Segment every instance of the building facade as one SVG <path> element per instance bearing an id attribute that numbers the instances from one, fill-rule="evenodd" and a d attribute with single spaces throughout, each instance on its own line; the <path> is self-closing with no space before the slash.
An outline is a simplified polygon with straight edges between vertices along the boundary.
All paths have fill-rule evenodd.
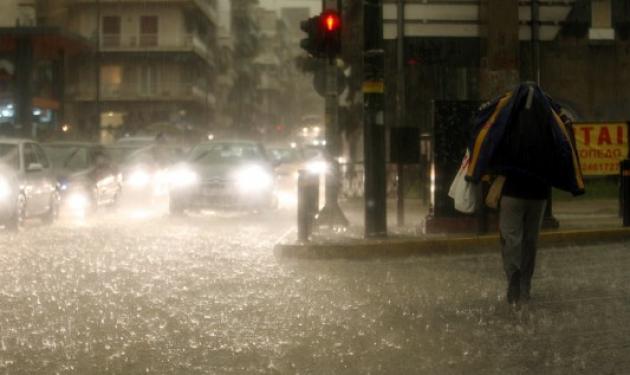
<path id="1" fill-rule="evenodd" d="M 626 67 L 629 61 L 630 2 L 621 0 L 551 0 L 539 3 L 533 14 L 532 1 L 504 0 L 465 0 L 454 2 L 430 0 L 423 2 L 405 1 L 403 50 L 404 94 L 406 113 L 403 124 L 429 130 L 432 122 L 431 103 L 436 100 L 462 100 L 483 101 L 499 95 L 521 81 L 537 81 L 552 96 L 567 107 L 579 121 L 617 121 L 630 119 L 630 112 L 625 102 L 630 95 L 630 79 Z M 387 122 L 393 126 L 399 121 L 396 114 L 396 94 L 398 90 L 397 31 L 397 2 L 384 0 L 384 30 L 386 54 L 386 90 L 393 95 L 387 95 Z"/>
<path id="2" fill-rule="evenodd" d="M 2 3 L 0 14 L 0 134 L 27 137 L 46 138 L 62 127 L 67 107 L 64 94 L 68 61 L 90 50 L 91 46 L 88 40 L 70 32 L 64 27 L 52 26 L 41 23 L 39 7 L 42 3 L 34 0 L 7 0 Z"/>
<path id="3" fill-rule="evenodd" d="M 217 43 L 217 11 L 215 0 L 48 0 L 40 5 L 44 24 L 63 25 L 69 30 L 83 36 L 92 42 L 94 47 L 92 51 L 70 62 L 69 68 L 72 73 L 67 76 L 65 95 L 69 104 L 65 119 L 83 133 L 106 142 L 123 134 L 149 133 L 163 129 L 206 131 L 213 126 L 216 102 L 214 94 L 215 78 L 215 51 Z"/>

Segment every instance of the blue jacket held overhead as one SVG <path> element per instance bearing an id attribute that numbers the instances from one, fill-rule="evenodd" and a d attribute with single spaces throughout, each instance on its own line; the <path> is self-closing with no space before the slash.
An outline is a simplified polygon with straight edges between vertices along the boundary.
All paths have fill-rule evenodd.
<path id="1" fill-rule="evenodd" d="M 472 138 L 469 147 L 471 159 L 466 178 L 473 182 L 479 182 L 484 174 L 499 174 L 524 178 L 531 178 L 576 195 L 584 194 L 584 183 L 571 123 L 560 118 L 560 107 L 535 84 L 528 83 L 520 85 L 512 91 L 482 106 L 474 118 Z"/>

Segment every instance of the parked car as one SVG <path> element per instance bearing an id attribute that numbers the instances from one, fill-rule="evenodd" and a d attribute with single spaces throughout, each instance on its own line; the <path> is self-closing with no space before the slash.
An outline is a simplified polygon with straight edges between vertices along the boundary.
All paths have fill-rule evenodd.
<path id="1" fill-rule="evenodd" d="M 114 206 L 120 198 L 122 180 L 117 170 L 101 145 L 95 143 L 79 142 L 55 142 L 42 145 L 52 163 L 54 173 L 58 182 L 62 205 L 76 211 L 91 211 L 103 206 Z"/>
<path id="2" fill-rule="evenodd" d="M 199 144 L 190 152 L 185 162 L 179 164 L 170 170 L 170 213 L 179 215 L 188 209 L 221 208 L 261 209 L 275 207 L 277 200 L 275 192 L 275 178 L 271 161 L 267 157 L 264 147 L 259 143 L 247 141 L 216 141 Z"/>
<path id="3" fill-rule="evenodd" d="M 35 142 L 23 139 L 8 139 L 0 138 L 0 221 L 7 229 L 16 230 L 21 228 L 26 219 L 35 218 L 40 218 L 47 223 L 51 223 L 57 218 L 59 210 L 59 197 L 56 180 L 53 175 L 50 162 L 41 146 Z"/>

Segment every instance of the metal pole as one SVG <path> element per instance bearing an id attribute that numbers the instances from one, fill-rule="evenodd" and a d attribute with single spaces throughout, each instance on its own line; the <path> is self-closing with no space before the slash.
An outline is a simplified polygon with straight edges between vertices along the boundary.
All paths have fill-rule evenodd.
<path id="1" fill-rule="evenodd" d="M 307 182 L 307 176 L 305 170 L 300 170 L 298 173 L 297 210 L 297 233 L 298 241 L 303 242 L 308 241 L 310 232 L 309 215 L 309 206 L 307 190 L 306 186 Z"/>
<path id="2" fill-rule="evenodd" d="M 385 150 L 384 99 L 384 64 L 383 33 L 382 0 L 364 0 L 364 80 L 363 84 L 364 116 L 364 151 L 365 173 L 365 237 L 385 237 L 387 233 L 386 210 L 386 183 Z"/>
<path id="3" fill-rule="evenodd" d="M 397 226 L 401 227 L 405 225 L 405 218 L 404 195 L 404 165 L 401 163 L 397 163 Z"/>
<path id="4" fill-rule="evenodd" d="M 326 152 L 330 167 L 329 171 L 325 176 L 325 204 L 318 216 L 316 224 L 319 226 L 340 227 L 347 227 L 349 223 L 342 211 L 338 203 L 338 196 L 340 180 L 340 173 L 337 158 L 340 152 L 340 138 L 338 122 L 338 92 L 337 88 L 338 82 L 336 59 L 331 57 L 326 65 L 326 85 L 325 108 L 325 128 Z M 325 10 L 330 9 L 334 10 L 340 8 L 337 0 L 332 1 L 325 1 L 323 4 Z"/>
<path id="5" fill-rule="evenodd" d="M 531 0 L 530 6 L 531 16 L 531 45 L 532 71 L 533 79 L 539 87 L 541 83 L 541 79 L 540 48 L 540 9 L 539 0 Z M 553 216 L 553 202 L 552 195 L 550 192 L 545 210 L 544 217 L 544 227 L 557 227 L 558 225 L 557 221 Z"/>
<path id="6" fill-rule="evenodd" d="M 397 93 L 397 108 L 398 126 L 406 126 L 406 94 L 404 62 L 404 37 L 405 11 L 404 0 L 397 0 L 397 68 L 398 72 Z M 399 162 L 397 165 L 397 226 L 404 226 L 405 218 L 404 195 L 404 166 Z"/>
<path id="7" fill-rule="evenodd" d="M 339 155 L 339 142 L 338 119 L 337 73 L 337 68 L 334 59 L 331 58 L 326 65 L 326 88 L 325 113 L 326 129 L 325 127 L 326 149 L 327 153 L 332 163 Z M 326 174 L 326 205 L 336 202 L 336 189 L 329 189 L 329 186 L 334 187 L 332 176 L 337 173 Z"/>
<path id="8" fill-rule="evenodd" d="M 624 204 L 623 181 L 623 162 L 624 161 L 620 162 L 620 166 L 619 189 L 619 217 L 623 219 L 624 213 Z M 630 134 L 630 122 L 626 122 L 626 128 L 627 134 Z M 629 148 L 627 155 L 625 155 L 625 159 L 623 160 L 630 160 L 630 150 Z"/>
<path id="9" fill-rule="evenodd" d="M 623 222 L 623 226 L 626 227 L 630 226 L 630 160 L 626 159 L 620 162 L 620 177 L 622 214 Z"/>
<path id="10" fill-rule="evenodd" d="M 96 35 L 95 64 L 96 97 L 95 99 L 96 125 L 97 129 L 88 129 L 89 138 L 94 140 L 94 133 L 99 134 L 101 127 L 101 73 L 101 54 L 100 50 L 101 42 L 101 7 L 100 0 L 96 0 L 96 28 L 97 26 Z"/>
<path id="11" fill-rule="evenodd" d="M 311 174 L 301 169 L 298 173 L 298 190 L 297 195 L 298 199 L 297 208 L 297 217 L 298 241 L 303 242 L 307 242 L 314 229 L 313 227 L 315 219 L 318 213 L 319 205 L 319 175 L 315 174 Z"/>
<path id="12" fill-rule="evenodd" d="M 540 86 L 540 44 L 539 5 L 538 0 L 531 0 L 531 37 L 532 59 L 532 68 L 533 80 Z"/>

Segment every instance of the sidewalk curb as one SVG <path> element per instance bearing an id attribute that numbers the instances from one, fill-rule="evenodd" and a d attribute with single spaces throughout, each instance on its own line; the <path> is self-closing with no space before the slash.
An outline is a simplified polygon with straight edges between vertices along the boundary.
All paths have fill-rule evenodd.
<path id="1" fill-rule="evenodd" d="M 499 248 L 499 238 L 498 234 L 478 236 L 443 238 L 398 238 L 374 240 L 352 240 L 348 242 L 277 244 L 274 249 L 275 256 L 285 258 L 322 259 L 353 259 L 386 258 L 420 256 L 468 254 L 497 252 Z M 542 232 L 540 236 L 539 247 L 556 247 L 579 246 L 596 243 L 617 242 L 624 242 L 630 239 L 630 228 L 612 228 L 606 229 L 555 231 Z"/>

